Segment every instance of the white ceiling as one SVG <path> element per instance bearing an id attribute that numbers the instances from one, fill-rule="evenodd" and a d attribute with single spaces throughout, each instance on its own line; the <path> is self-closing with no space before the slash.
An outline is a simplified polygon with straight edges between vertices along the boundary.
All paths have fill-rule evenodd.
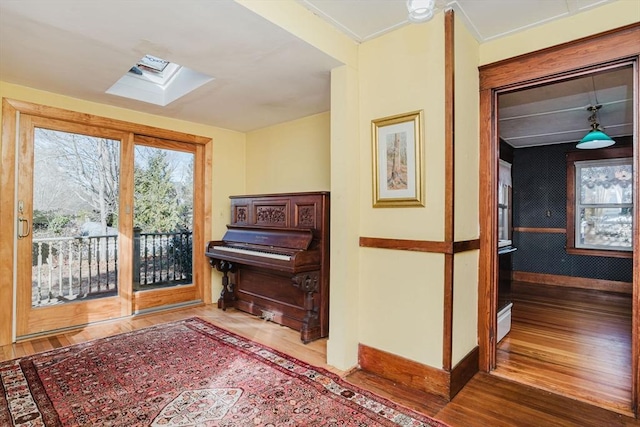
<path id="1" fill-rule="evenodd" d="M 479 42 L 485 42 L 557 19 L 569 16 L 615 0 L 435 0 L 439 11 L 450 8 L 464 21 L 467 27 Z M 297 0 L 322 18 L 331 23 L 358 42 L 369 40 L 409 23 L 407 17 L 406 0 Z"/>
<path id="2" fill-rule="evenodd" d="M 602 130 L 611 137 L 633 135 L 633 68 L 628 67 L 567 81 L 500 95 L 498 99 L 499 109 L 499 133 L 502 139 L 515 148 L 580 141 L 591 128 L 589 119 L 590 113 L 587 108 L 592 105 L 601 105 L 597 118 Z"/>
<path id="3" fill-rule="evenodd" d="M 244 132 L 326 111 L 330 108 L 330 72 L 339 62 L 231 0 L 0 0 L 0 80 L 90 101 L 203 124 Z M 612 1 L 637 1 L 633 0 L 439 0 L 439 8 L 451 7 L 481 43 Z M 106 90 L 146 53 L 186 66 L 216 79 L 164 107 L 107 94 Z M 297 0 L 300 4 L 346 33 L 357 44 L 405 25 L 411 25 L 406 17 L 406 0 Z M 501 96 L 501 119 L 543 113 L 548 110 L 587 108 L 593 93 L 591 79 L 583 84 L 573 84 L 561 90 L 553 89 Z M 552 133 L 551 120 L 537 120 L 543 127 L 528 124 L 522 118 L 500 121 L 504 137 L 524 146 L 534 143 L 523 138 L 524 134 Z M 610 102 L 620 108 L 617 93 L 630 93 L 630 88 L 606 89 L 607 85 L 617 87 L 620 83 L 608 83 L 606 78 L 596 78 L 596 87 L 605 91 L 596 95 L 600 103 Z M 604 105 L 601 123 L 609 130 L 613 125 L 605 115 L 611 107 Z M 589 128 L 585 114 L 574 113 L 584 131 Z M 627 120 L 632 114 L 628 108 L 620 114 Z M 560 92 L 566 92 L 565 98 L 551 97 Z"/>

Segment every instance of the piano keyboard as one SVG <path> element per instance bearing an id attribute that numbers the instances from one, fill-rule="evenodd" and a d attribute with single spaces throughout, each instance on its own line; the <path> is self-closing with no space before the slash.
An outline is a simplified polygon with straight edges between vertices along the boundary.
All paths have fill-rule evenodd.
<path id="1" fill-rule="evenodd" d="M 225 246 L 214 246 L 213 249 L 222 251 L 239 253 L 244 254 L 280 260 L 287 261 L 291 261 L 291 256 L 276 253 L 265 251 L 252 250 L 233 247 Z"/>

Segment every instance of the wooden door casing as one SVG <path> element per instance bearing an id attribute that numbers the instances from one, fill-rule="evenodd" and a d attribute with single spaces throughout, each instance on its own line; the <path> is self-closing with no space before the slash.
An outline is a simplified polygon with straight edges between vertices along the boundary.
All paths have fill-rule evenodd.
<path id="1" fill-rule="evenodd" d="M 480 359 L 480 369 L 489 372 L 496 366 L 496 348 L 497 260 L 497 167 L 499 146 L 497 128 L 497 97 L 500 92 L 553 82 L 618 67 L 634 65 L 634 105 L 636 121 L 634 125 L 634 169 L 640 170 L 638 147 L 639 124 L 637 119 L 638 109 L 638 88 L 640 81 L 638 66 L 640 59 L 640 22 L 631 25 L 564 44 L 480 67 L 480 191 L 480 225 L 481 233 L 480 244 L 478 328 Z M 639 344 L 640 324 L 638 317 L 640 313 L 639 294 L 640 279 L 639 242 L 636 238 L 634 243 L 633 278 L 632 361 L 632 408 L 637 409 L 639 401 L 638 393 L 640 352 Z M 637 207 L 634 211 L 634 224 L 639 224 L 640 216 Z M 634 206 L 638 206 L 638 191 L 634 191 Z M 639 179 L 637 172 L 634 177 L 634 186 L 638 188 Z"/>

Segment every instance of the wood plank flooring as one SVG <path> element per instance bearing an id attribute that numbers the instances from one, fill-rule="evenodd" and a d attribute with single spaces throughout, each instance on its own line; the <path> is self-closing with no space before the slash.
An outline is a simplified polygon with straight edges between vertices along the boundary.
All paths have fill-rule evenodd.
<path id="1" fill-rule="evenodd" d="M 498 344 L 497 368 L 492 374 L 603 407 L 631 416 L 631 297 L 626 295 L 587 290 L 520 283 L 513 283 L 512 288 L 512 329 L 506 338 Z"/>
<path id="2" fill-rule="evenodd" d="M 162 312 L 111 321 L 21 343 L 0 347 L 0 360 L 6 360 L 51 349 L 82 342 L 193 316 L 198 316 L 228 330 L 279 350 L 308 363 L 326 368 L 342 376 L 354 384 L 372 391 L 406 406 L 447 423 L 453 427 L 552 426 L 640 426 L 638 420 L 584 403 L 520 384 L 494 375 L 481 373 L 476 375 L 450 403 L 436 396 L 405 389 L 383 379 L 358 371 L 346 373 L 326 365 L 326 338 L 304 345 L 299 338 L 299 333 L 278 325 L 232 309 L 223 312 L 212 306 L 199 306 L 174 311 Z"/>

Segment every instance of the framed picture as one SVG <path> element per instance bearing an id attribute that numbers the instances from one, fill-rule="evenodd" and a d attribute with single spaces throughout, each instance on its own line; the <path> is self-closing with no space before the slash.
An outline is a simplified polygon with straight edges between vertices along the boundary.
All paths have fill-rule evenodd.
<path id="1" fill-rule="evenodd" d="M 372 121 L 373 180 L 373 207 L 379 207 L 424 206 L 423 197 L 422 144 L 422 121 L 423 111 L 412 112 L 383 118 Z"/>

